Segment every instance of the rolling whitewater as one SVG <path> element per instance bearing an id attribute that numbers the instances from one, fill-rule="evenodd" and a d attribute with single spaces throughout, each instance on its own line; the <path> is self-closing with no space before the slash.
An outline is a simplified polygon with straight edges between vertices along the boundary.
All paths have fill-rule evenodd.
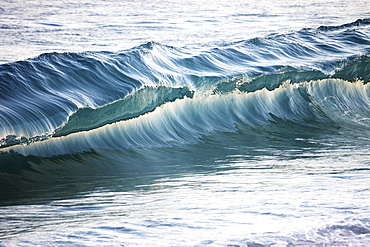
<path id="1" fill-rule="evenodd" d="M 98 6 L 90 2 L 78 6 L 84 9 L 81 19 L 89 28 L 85 29 L 75 21 L 72 0 L 68 12 L 63 4 L 54 8 L 73 19 L 59 25 L 49 5 L 43 5 L 46 12 L 24 13 L 25 26 L 12 24 L 12 17 L 6 13 L 23 9 L 8 3 L 1 8 L 0 29 L 4 36 L 2 47 L 12 47 L 21 30 L 24 36 L 22 42 L 29 42 L 29 57 L 6 49 L 1 53 L 0 76 L 0 245 L 7 246 L 309 246 L 368 246 L 370 242 L 370 41 L 369 4 L 362 0 L 352 13 L 352 22 L 337 14 L 319 25 L 323 12 L 303 23 L 298 17 L 303 5 L 291 5 L 288 9 L 295 18 L 284 26 L 268 27 L 262 23 L 272 23 L 282 16 L 283 6 L 274 2 L 276 11 L 242 15 L 233 7 L 225 5 L 225 12 L 206 13 L 213 36 L 191 36 L 183 18 L 190 18 L 198 25 L 206 21 L 194 13 L 178 11 L 178 20 L 157 19 L 160 24 L 153 22 L 136 22 L 126 26 L 109 25 L 97 32 L 91 16 L 104 17 L 105 10 L 110 13 L 110 22 L 119 18 L 118 10 L 132 10 L 134 3 L 116 6 L 113 1 L 97 14 Z M 123 36 L 108 36 L 118 29 L 137 36 L 126 37 L 127 48 L 117 51 L 96 44 L 100 38 L 106 41 Z M 237 29 L 221 40 L 216 30 L 228 29 L 231 24 L 226 20 L 245 21 L 241 26 L 260 21 L 260 29 L 256 26 L 245 32 L 242 39 Z M 169 8 L 160 9 L 139 0 L 146 7 L 137 12 L 137 19 L 149 14 L 141 12 L 150 7 L 156 17 L 169 14 Z M 67 31 L 88 35 L 71 48 L 66 37 Z M 159 26 L 176 31 L 182 29 L 180 36 L 158 36 Z M 39 44 L 30 42 L 37 30 L 47 38 Z M 142 42 L 143 29 L 159 41 Z M 318 11 L 316 3 L 305 4 L 307 13 Z M 193 9 L 199 8 L 189 3 L 177 3 Z M 85 41 L 92 49 L 82 49 Z M 335 8 L 326 2 L 326 9 Z"/>

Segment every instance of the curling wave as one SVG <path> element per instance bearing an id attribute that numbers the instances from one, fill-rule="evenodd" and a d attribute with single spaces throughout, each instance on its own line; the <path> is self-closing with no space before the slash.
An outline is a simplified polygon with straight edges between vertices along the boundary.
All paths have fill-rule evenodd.
<path id="1" fill-rule="evenodd" d="M 27 155 L 51 156 L 61 154 L 87 151 L 95 148 L 124 149 L 131 147 L 147 147 L 172 145 L 176 143 L 192 143 L 213 132 L 234 132 L 241 128 L 269 131 L 269 126 L 279 120 L 305 126 L 321 127 L 334 126 L 339 127 L 354 123 L 367 127 L 369 100 L 368 84 L 370 71 L 370 36 L 369 19 L 363 19 L 336 27 L 320 27 L 316 29 L 304 29 L 293 33 L 272 35 L 223 45 L 199 52 L 183 48 L 176 48 L 152 42 L 121 52 L 49 53 L 23 61 L 0 65 L 0 116 L 0 147 L 3 153 L 11 150 Z"/>
<path id="2" fill-rule="evenodd" d="M 35 142 L 45 140 L 54 137 L 59 137 L 81 131 L 89 131 L 108 124 L 137 117 L 144 114 L 152 111 L 157 107 L 165 103 L 175 101 L 175 100 L 193 96 L 193 92 L 186 88 L 169 88 L 161 86 L 156 88 L 152 88 L 146 87 L 123 99 L 97 108 L 82 108 L 73 113 L 63 125 L 54 130 L 52 134 L 46 134 L 29 138 L 23 136 L 9 135 L 0 140 L 0 147 L 7 147 L 18 144 L 22 144 L 29 145 Z"/>
<path id="3" fill-rule="evenodd" d="M 363 131 L 369 130 L 370 113 L 369 109 L 370 101 L 370 85 L 359 81 L 353 83 L 338 79 L 325 79 L 316 81 L 304 82 L 293 84 L 284 84 L 271 91 L 265 89 L 250 93 L 242 93 L 238 91 L 224 95 L 213 94 L 209 95 L 200 95 L 193 98 L 185 98 L 171 103 L 167 103 L 148 114 L 142 115 L 140 117 L 118 122 L 87 131 L 83 131 L 27 146 L 12 147 L 12 150 L 25 155 L 31 155 L 46 156 L 88 151 L 93 148 L 123 150 L 144 147 L 160 147 L 196 143 L 200 141 L 202 137 L 214 132 L 237 132 L 241 127 L 247 131 L 261 131 L 267 133 L 279 132 L 283 135 L 290 132 L 290 126 L 319 129 L 324 132 L 340 129 L 343 131 L 357 129 Z"/>

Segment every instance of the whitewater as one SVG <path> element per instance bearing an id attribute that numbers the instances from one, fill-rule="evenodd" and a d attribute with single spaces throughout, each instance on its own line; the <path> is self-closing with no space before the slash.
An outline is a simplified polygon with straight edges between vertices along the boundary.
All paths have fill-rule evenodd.
<path id="1" fill-rule="evenodd" d="M 251 247 L 274 246 L 370 246 L 370 3 L 366 1 L 259 1 L 115 1 L 29 1 L 4 1 L 0 7 L 0 246 L 244 246 Z"/>

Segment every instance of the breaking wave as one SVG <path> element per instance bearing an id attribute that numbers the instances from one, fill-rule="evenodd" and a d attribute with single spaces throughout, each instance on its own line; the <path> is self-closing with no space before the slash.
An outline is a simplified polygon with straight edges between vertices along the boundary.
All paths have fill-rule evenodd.
<path id="1" fill-rule="evenodd" d="M 24 155 L 51 156 L 89 151 L 95 148 L 120 150 L 135 147 L 157 147 L 196 143 L 204 136 L 217 132 L 237 132 L 241 129 L 248 131 L 257 130 L 268 133 L 277 129 L 282 132 L 287 130 L 286 125 L 307 126 L 320 129 L 354 127 L 368 129 L 369 113 L 370 37 L 369 19 L 362 19 L 354 22 L 334 27 L 320 27 L 316 29 L 304 29 L 293 33 L 273 35 L 220 45 L 219 47 L 201 51 L 172 47 L 152 42 L 121 52 L 48 53 L 22 61 L 0 65 L 0 116 L 0 145 L 1 155 L 9 155 L 9 150 Z"/>

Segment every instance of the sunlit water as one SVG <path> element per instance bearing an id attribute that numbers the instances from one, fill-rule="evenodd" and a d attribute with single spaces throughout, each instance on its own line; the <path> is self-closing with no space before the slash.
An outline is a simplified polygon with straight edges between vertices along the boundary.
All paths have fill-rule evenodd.
<path id="1" fill-rule="evenodd" d="M 0 246 L 7 246 L 364 246 L 370 246 L 370 94 L 369 75 L 370 57 L 370 3 L 366 1 L 205 1 L 5 1 L 0 6 L 0 182 Z"/>
<path id="2" fill-rule="evenodd" d="M 189 46 L 197 48 L 201 47 L 265 36 L 274 33 L 285 33 L 305 28 L 317 27 L 323 25 L 339 25 L 370 16 L 368 1 L 359 1 L 355 3 L 342 0 L 328 1 L 310 1 L 300 0 L 291 2 L 285 1 L 254 0 L 250 1 L 211 1 L 199 0 L 183 1 L 179 0 L 129 1 L 79 1 L 67 0 L 54 2 L 26 0 L 21 2 L 4 0 L 0 7 L 0 28 L 1 32 L 0 47 L 0 61 L 5 62 L 29 58 L 45 52 L 64 51 L 117 51 L 130 48 L 148 42 L 153 41 L 172 46 Z"/>

